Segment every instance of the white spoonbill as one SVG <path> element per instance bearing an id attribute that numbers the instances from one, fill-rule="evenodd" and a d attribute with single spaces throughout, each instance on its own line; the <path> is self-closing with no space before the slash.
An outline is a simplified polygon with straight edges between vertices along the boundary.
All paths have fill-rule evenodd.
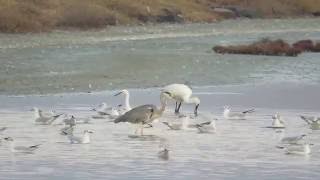
<path id="1" fill-rule="evenodd" d="M 200 104 L 200 100 L 198 97 L 192 96 L 192 92 L 191 88 L 186 85 L 182 84 L 172 84 L 165 86 L 162 90 L 162 92 L 168 93 L 168 94 L 170 98 L 176 100 L 175 113 L 179 113 L 180 108 L 182 103 L 195 104 L 194 114 L 197 116 L 198 114 L 198 108 Z"/>

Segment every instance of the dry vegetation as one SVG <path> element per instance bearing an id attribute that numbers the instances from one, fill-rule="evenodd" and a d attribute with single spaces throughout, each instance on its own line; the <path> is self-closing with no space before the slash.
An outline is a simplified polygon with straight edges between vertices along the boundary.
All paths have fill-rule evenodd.
<path id="1" fill-rule="evenodd" d="M 267 38 L 265 38 L 261 40 L 248 45 L 239 45 L 221 46 L 217 46 L 213 47 L 213 49 L 216 53 L 225 54 L 241 54 L 258 55 L 281 56 L 296 56 L 301 53 L 304 52 L 320 52 L 320 43 L 318 42 L 312 42 L 314 41 L 308 39 L 306 40 L 301 40 L 296 42 L 291 45 L 283 40 L 281 39 L 275 40 L 271 40 Z"/>
<path id="2" fill-rule="evenodd" d="M 225 0 L 0 0 L 0 32 L 35 32 L 48 31 L 55 28 L 67 27 L 84 28 L 97 28 L 109 25 L 171 22 L 211 22 L 225 18 L 230 18 L 230 16 L 214 11 L 214 7 L 227 7 L 234 6 L 241 9 L 248 9 L 253 11 L 261 17 L 279 17 L 294 16 L 309 15 L 313 13 L 320 13 L 320 5 L 319 0 Z"/>

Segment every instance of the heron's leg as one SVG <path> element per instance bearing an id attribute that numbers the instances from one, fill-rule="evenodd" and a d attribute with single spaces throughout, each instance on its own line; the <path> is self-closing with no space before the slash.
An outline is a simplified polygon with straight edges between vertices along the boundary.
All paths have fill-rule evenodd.
<path id="1" fill-rule="evenodd" d="M 182 103 L 181 100 L 176 111 L 175 112 L 175 113 L 179 113 L 179 111 Z"/>

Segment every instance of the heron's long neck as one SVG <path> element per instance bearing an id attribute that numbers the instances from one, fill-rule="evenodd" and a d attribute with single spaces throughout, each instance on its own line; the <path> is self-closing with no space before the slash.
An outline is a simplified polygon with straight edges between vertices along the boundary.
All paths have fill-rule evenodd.
<path id="1" fill-rule="evenodd" d="M 129 99 L 130 95 L 129 94 L 125 94 L 125 106 L 126 110 L 131 110 L 131 105 L 130 107 Z"/>

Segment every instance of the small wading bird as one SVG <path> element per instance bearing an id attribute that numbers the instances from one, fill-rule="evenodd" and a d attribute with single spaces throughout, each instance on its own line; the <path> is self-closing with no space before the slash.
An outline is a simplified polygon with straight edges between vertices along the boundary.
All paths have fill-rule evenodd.
<path id="1" fill-rule="evenodd" d="M 196 126 L 199 131 L 199 133 L 215 133 L 216 131 L 216 125 L 215 120 L 217 119 L 210 121 L 198 124 L 196 124 Z"/>
<path id="2" fill-rule="evenodd" d="M 130 95 L 128 90 L 124 89 L 122 90 L 114 95 L 114 96 L 118 96 L 119 95 L 124 94 L 125 97 L 124 102 L 124 107 L 121 111 L 120 114 L 124 114 L 126 112 L 130 111 L 132 109 L 130 105 L 129 99 Z"/>
<path id="3" fill-rule="evenodd" d="M 63 121 L 65 125 L 65 127 L 61 129 L 60 130 L 60 134 L 62 135 L 66 135 L 73 134 L 74 128 L 76 125 L 76 121 L 74 116 L 72 114 L 72 116 L 65 119 Z"/>
<path id="4" fill-rule="evenodd" d="M 279 115 L 281 114 L 276 113 L 273 117 L 272 115 L 273 122 L 272 120 L 272 126 L 270 127 L 277 128 L 285 128 L 285 127 L 284 123 L 285 125 L 283 118 Z"/>
<path id="5" fill-rule="evenodd" d="M 310 146 L 314 144 L 305 143 L 301 145 L 290 145 L 285 147 L 281 146 L 278 146 L 278 148 L 283 149 L 285 149 L 285 153 L 288 154 L 303 155 L 307 155 L 311 153 L 311 149 Z"/>
<path id="6" fill-rule="evenodd" d="M 73 133 L 69 134 L 67 135 L 69 136 L 67 136 L 70 141 L 70 143 L 75 144 L 73 143 L 80 144 L 86 144 L 90 143 L 90 134 L 94 132 L 90 130 L 85 130 L 83 136 L 81 137 L 74 136 Z"/>
<path id="7" fill-rule="evenodd" d="M 135 134 L 137 134 L 137 133 L 140 128 L 140 134 L 143 135 L 143 126 L 146 124 L 152 123 L 153 121 L 154 120 L 162 116 L 162 115 L 165 110 L 166 104 L 167 104 L 166 100 L 167 96 L 171 96 L 168 92 L 164 93 L 162 92 L 160 95 L 160 100 L 161 106 L 162 107 L 158 108 L 156 106 L 151 104 L 143 105 L 136 107 L 127 112 L 116 119 L 115 119 L 114 123 L 124 122 L 128 122 L 134 124 L 138 124 L 139 127 L 136 129 Z"/>
<path id="8" fill-rule="evenodd" d="M 119 116 L 119 114 L 118 110 L 113 107 L 108 106 L 106 103 L 101 103 L 97 108 L 93 108 L 92 110 L 97 112 L 99 114 L 97 115 L 104 116 L 109 116 L 111 118 L 115 118 Z"/>
<path id="9" fill-rule="evenodd" d="M 247 110 L 242 112 L 231 112 L 231 108 L 227 106 L 225 106 L 224 109 L 223 115 L 225 119 L 245 119 L 245 118 L 248 113 L 251 113 L 255 111 L 254 109 Z"/>
<path id="10" fill-rule="evenodd" d="M 316 130 L 320 130 L 320 118 L 313 116 L 302 116 L 301 114 L 300 118 L 304 120 L 310 127 L 311 129 Z"/>
<path id="11" fill-rule="evenodd" d="M 176 101 L 175 108 L 175 113 L 178 114 L 180 110 L 181 106 L 182 103 L 193 104 L 195 104 L 194 113 L 196 117 L 198 114 L 198 109 L 200 104 L 200 100 L 199 98 L 194 96 L 192 98 L 192 89 L 187 86 L 183 84 L 171 84 L 166 86 L 162 89 L 163 94 L 164 93 L 166 93 L 170 94 L 169 99 L 173 99 Z"/>
<path id="12" fill-rule="evenodd" d="M 307 136 L 304 134 L 297 136 L 293 136 L 285 137 L 281 139 L 281 143 L 288 144 L 298 144 L 299 142 L 300 141 L 305 137 Z"/>
<path id="13" fill-rule="evenodd" d="M 27 153 L 31 153 L 35 151 L 37 149 L 38 149 L 41 144 L 29 146 L 15 146 L 15 144 L 13 138 L 9 137 L 7 137 L 3 139 L 10 143 L 10 151 L 13 152 Z"/>
<path id="14" fill-rule="evenodd" d="M 180 115 L 176 121 L 172 122 L 161 122 L 164 124 L 171 130 L 188 130 L 189 128 L 189 117 L 184 115 Z"/>
<path id="15" fill-rule="evenodd" d="M 63 115 L 63 113 L 54 115 L 46 114 L 46 115 L 42 112 L 43 111 L 37 108 L 33 108 L 32 110 L 34 111 L 35 121 L 37 123 L 45 125 L 49 125 L 51 124 L 58 118 L 62 115 Z"/>

